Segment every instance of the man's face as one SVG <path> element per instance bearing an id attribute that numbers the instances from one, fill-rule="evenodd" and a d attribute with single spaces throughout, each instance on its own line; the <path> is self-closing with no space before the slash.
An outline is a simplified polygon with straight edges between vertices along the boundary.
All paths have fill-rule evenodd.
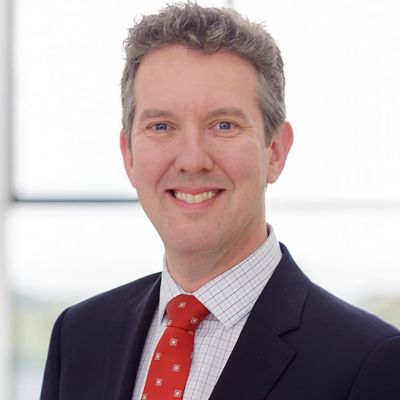
<path id="1" fill-rule="evenodd" d="M 135 100 L 136 106 L 132 132 L 132 146 L 128 149 L 125 135 L 121 134 L 121 146 L 128 175 L 137 192 L 141 204 L 163 240 L 167 254 L 184 255 L 215 253 L 223 255 L 232 251 L 235 245 L 239 252 L 257 244 L 265 239 L 264 190 L 266 183 L 274 181 L 280 173 L 274 165 L 274 149 L 266 145 L 262 115 L 256 101 L 256 93 L 258 81 L 256 70 L 248 61 L 230 52 L 221 51 L 207 56 L 180 46 L 170 46 L 157 50 L 146 56 L 139 67 L 135 80 Z"/>

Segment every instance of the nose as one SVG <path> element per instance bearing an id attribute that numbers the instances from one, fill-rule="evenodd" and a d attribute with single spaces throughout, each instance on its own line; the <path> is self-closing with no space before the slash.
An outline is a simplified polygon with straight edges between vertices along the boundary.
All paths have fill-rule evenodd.
<path id="1" fill-rule="evenodd" d="M 188 130 L 181 134 L 179 146 L 178 146 L 175 164 L 178 171 L 192 174 L 209 171 L 213 168 L 213 160 L 209 151 L 209 147 L 207 143 L 206 133 L 198 129 L 192 129 Z"/>

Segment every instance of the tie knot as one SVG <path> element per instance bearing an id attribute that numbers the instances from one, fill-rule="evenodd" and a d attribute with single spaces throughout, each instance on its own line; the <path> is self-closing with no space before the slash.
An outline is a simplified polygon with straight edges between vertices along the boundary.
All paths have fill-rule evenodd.
<path id="1" fill-rule="evenodd" d="M 190 331 L 195 331 L 203 319 L 209 314 L 209 310 L 198 300 L 193 295 L 179 295 L 170 301 L 167 306 L 168 326 L 179 328 Z"/>

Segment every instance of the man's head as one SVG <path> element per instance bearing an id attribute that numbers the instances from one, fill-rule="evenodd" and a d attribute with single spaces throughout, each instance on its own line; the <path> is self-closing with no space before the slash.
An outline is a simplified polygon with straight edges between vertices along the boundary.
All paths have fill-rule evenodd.
<path id="1" fill-rule="evenodd" d="M 279 53 L 272 40 L 268 39 L 269 47 L 262 43 L 261 37 L 267 37 L 258 25 L 252 28 L 258 33 L 258 41 L 251 35 L 239 34 L 234 25 L 246 25 L 250 30 L 251 24 L 229 11 L 205 10 L 194 4 L 180 7 L 170 7 L 157 16 L 148 17 L 145 30 L 134 27 L 130 34 L 131 40 L 127 46 L 128 62 L 123 81 L 124 101 L 127 106 L 125 126 L 121 133 L 120 142 L 126 171 L 132 184 L 136 189 L 142 206 L 163 240 L 170 272 L 182 284 L 182 276 L 186 275 L 186 289 L 199 286 L 192 282 L 204 282 L 251 254 L 266 238 L 264 187 L 277 179 L 284 166 L 292 141 L 292 132 L 289 124 L 284 121 L 283 100 L 283 77 Z M 236 37 L 239 43 L 248 43 L 255 53 L 257 47 L 268 48 L 272 61 L 262 55 L 265 76 L 275 76 L 274 85 L 269 83 L 264 97 L 271 106 L 260 106 L 260 70 L 248 57 L 232 49 Z M 212 47 L 195 39 L 191 31 L 200 32 L 212 42 L 218 35 L 227 37 L 224 42 L 230 42 L 229 48 L 221 45 L 221 39 Z M 169 13 L 174 14 L 181 33 L 185 42 L 163 31 L 175 30 Z M 156 22 L 168 18 L 168 29 Z M 128 54 L 141 53 L 136 63 Z M 273 74 L 264 66 L 268 64 L 273 65 Z M 158 38 L 166 35 L 170 38 L 167 42 Z M 149 46 L 148 42 L 162 44 Z M 182 272 L 177 273 L 179 264 Z"/>
<path id="2" fill-rule="evenodd" d="M 130 138 L 135 109 L 134 87 L 137 70 L 143 58 L 156 49 L 174 44 L 179 44 L 191 49 L 207 54 L 211 54 L 220 50 L 228 50 L 247 59 L 256 69 L 258 73 L 259 85 L 257 94 L 259 106 L 262 112 L 266 139 L 268 144 L 276 130 L 285 121 L 284 82 L 283 63 L 280 52 L 273 39 L 265 30 L 262 25 L 249 21 L 231 9 L 213 8 L 204 8 L 196 4 L 188 3 L 183 5 L 169 5 L 158 14 L 146 16 L 129 31 L 129 35 L 125 42 L 126 54 L 126 62 L 121 83 L 121 94 L 123 110 L 123 129 Z"/>

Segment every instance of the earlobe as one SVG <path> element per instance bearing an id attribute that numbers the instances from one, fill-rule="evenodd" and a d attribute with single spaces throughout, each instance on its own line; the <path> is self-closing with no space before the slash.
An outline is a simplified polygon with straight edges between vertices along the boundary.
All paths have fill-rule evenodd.
<path id="1" fill-rule="evenodd" d="M 133 176 L 133 161 L 132 152 L 129 143 L 129 139 L 124 129 L 122 129 L 120 135 L 120 148 L 124 164 L 125 170 L 130 181 L 133 187 L 135 187 Z"/>
<path id="2" fill-rule="evenodd" d="M 293 142 L 293 131 L 290 123 L 285 121 L 278 129 L 272 139 L 270 146 L 271 152 L 271 156 L 269 160 L 269 165 L 267 177 L 267 183 L 273 183 L 277 180 L 281 173 L 285 165 L 288 154 Z"/>

